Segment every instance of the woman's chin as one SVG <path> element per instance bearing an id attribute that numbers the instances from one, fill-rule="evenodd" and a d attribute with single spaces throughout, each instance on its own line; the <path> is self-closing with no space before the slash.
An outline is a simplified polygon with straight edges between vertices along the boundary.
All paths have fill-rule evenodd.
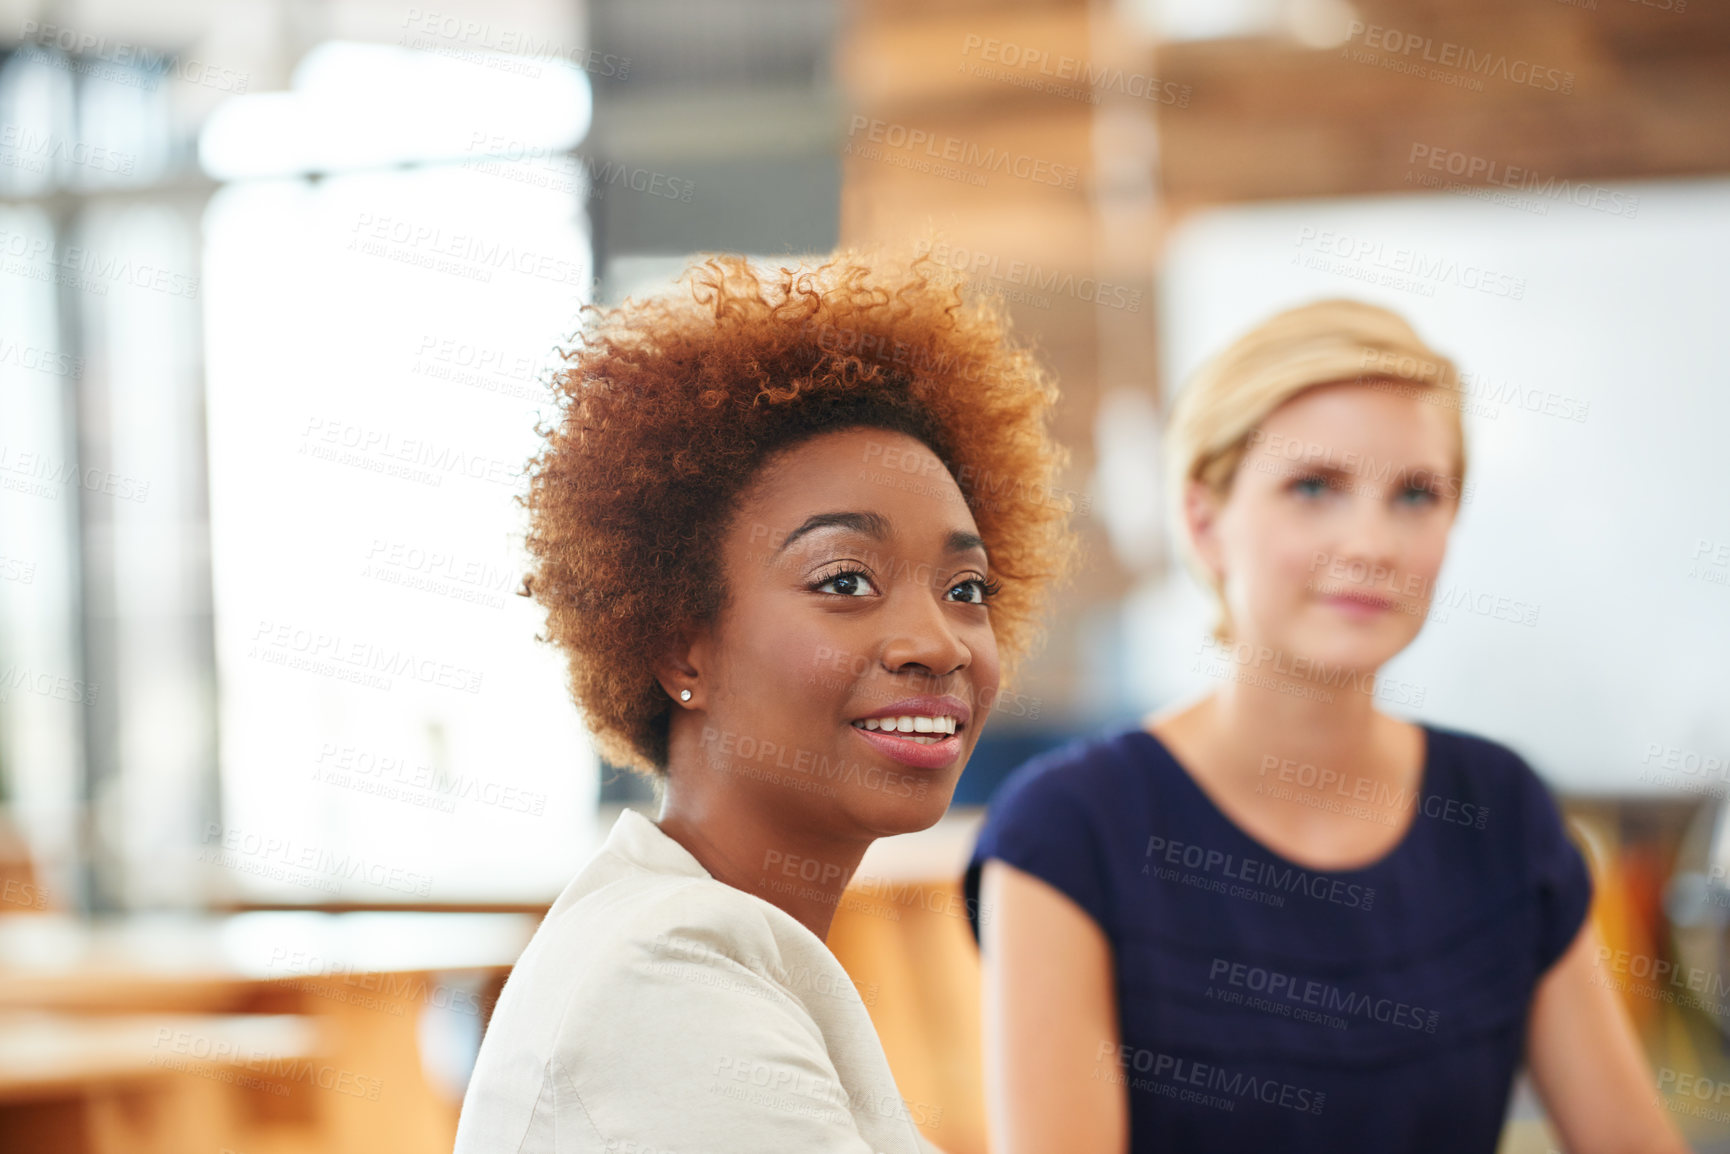
<path id="1" fill-rule="evenodd" d="M 1367 691 L 1378 670 L 1408 645 L 1411 639 L 1403 630 L 1398 633 L 1384 626 L 1345 631 L 1330 623 L 1327 627 L 1304 628 L 1290 631 L 1279 643 L 1252 650 L 1257 656 L 1248 664 L 1248 671 L 1258 672 L 1282 681 L 1314 683 L 1320 687 L 1341 691 L 1361 688 Z"/>
<path id="2" fill-rule="evenodd" d="M 1388 637 L 1375 636 L 1341 637 L 1336 635 L 1322 639 L 1304 651 L 1311 667 L 1307 679 L 1332 683 L 1343 689 L 1359 688 L 1369 691 L 1368 682 L 1375 677 L 1380 669 L 1404 647 L 1404 642 Z"/>
<path id="3" fill-rule="evenodd" d="M 858 812 L 862 822 L 879 838 L 923 831 L 935 825 L 948 810 L 953 794 L 954 782 L 945 774 L 917 787 L 911 796 L 874 798 Z"/>

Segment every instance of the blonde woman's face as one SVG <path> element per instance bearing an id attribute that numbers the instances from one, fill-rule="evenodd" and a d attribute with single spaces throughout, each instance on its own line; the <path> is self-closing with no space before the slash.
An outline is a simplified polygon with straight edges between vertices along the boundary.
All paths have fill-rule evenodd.
<path id="1" fill-rule="evenodd" d="M 1376 669 L 1413 641 L 1427 614 L 1460 498 L 1457 434 L 1448 408 L 1431 402 L 1446 394 L 1380 388 L 1373 382 L 1352 382 L 1311 388 L 1278 408 L 1256 429 L 1223 503 L 1208 498 L 1192 521 L 1202 559 L 1220 576 L 1234 629 L 1232 642 L 1268 648 L 1289 667 L 1298 659 L 1358 672 Z"/>

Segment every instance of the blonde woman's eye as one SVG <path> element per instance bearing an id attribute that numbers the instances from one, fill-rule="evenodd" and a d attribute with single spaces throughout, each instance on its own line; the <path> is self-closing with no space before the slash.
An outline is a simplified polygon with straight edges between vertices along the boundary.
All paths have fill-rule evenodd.
<path id="1" fill-rule="evenodd" d="M 1423 505 L 1432 504 L 1440 500 L 1440 494 L 1430 488 L 1416 485 L 1411 485 L 1404 488 L 1401 494 L 1401 499 L 1413 505 Z"/>
<path id="2" fill-rule="evenodd" d="M 866 596 L 876 591 L 867 574 L 859 570 L 847 570 L 829 576 L 819 581 L 811 587 L 813 592 L 825 592 L 837 595 L 851 597 Z"/>

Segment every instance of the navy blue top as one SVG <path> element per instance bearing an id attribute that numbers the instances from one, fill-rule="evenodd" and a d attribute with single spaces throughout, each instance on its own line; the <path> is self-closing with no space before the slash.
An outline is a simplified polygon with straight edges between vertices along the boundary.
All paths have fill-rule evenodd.
<path id="1" fill-rule="evenodd" d="M 1112 949 L 1122 1046 L 1100 1056 L 1094 1074 L 1126 1087 L 1132 1152 L 1379 1151 L 1494 1154 L 1524 1047 L 1527 1015 L 1537 981 L 1572 941 L 1589 911 L 1592 880 L 1543 783 L 1517 753 L 1488 739 L 1425 724 L 1425 762 L 1417 795 L 1373 798 L 1369 782 L 1330 780 L 1320 794 L 1304 790 L 1318 770 L 1288 763 L 1264 769 L 1262 788 L 1345 813 L 1357 800 L 1401 801 L 1416 811 L 1402 840 L 1380 860 L 1360 869 L 1323 872 L 1302 868 L 1249 836 L 1220 811 L 1157 737 L 1141 729 L 1074 741 L 1016 769 L 995 797 L 965 876 L 966 907 L 977 939 L 979 874 L 984 859 L 997 858 L 1058 888 L 1098 923 Z"/>

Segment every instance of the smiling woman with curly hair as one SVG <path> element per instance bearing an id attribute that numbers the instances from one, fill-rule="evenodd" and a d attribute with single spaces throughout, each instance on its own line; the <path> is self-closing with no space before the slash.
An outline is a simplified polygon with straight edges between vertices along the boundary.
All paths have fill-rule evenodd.
<path id="1" fill-rule="evenodd" d="M 959 278 L 936 262 L 841 253 L 820 266 L 767 271 L 739 257 L 713 257 L 688 271 L 682 291 L 595 312 L 556 380 L 562 410 L 531 470 L 529 550 L 537 562 L 524 587 L 547 608 L 547 637 L 568 655 L 571 689 L 603 757 L 655 777 L 662 807 L 656 822 L 627 809 L 597 855 L 557 899 L 508 981 L 487 1033 L 461 1116 L 457 1150 L 919 1151 L 922 1115 L 901 1100 L 860 996 L 823 941 L 847 883 L 875 838 L 927 828 L 940 818 L 1010 669 L 1035 643 L 1040 603 L 1074 558 L 1066 505 L 1053 487 L 1065 456 L 1046 431 L 1057 389 L 1031 354 L 1011 341 L 1001 312 L 963 298 Z"/>

